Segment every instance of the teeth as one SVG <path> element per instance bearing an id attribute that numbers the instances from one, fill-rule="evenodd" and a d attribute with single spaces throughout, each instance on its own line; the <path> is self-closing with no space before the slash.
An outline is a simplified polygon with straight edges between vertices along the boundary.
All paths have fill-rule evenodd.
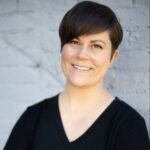
<path id="1" fill-rule="evenodd" d="M 82 71 L 86 71 L 90 70 L 90 68 L 81 66 L 75 65 L 73 65 L 74 67 L 75 68 Z"/>

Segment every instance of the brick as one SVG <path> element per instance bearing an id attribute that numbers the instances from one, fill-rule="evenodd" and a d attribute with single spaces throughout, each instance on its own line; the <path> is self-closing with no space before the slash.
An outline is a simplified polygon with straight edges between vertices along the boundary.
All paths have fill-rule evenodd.
<path id="1" fill-rule="evenodd" d="M 149 51 L 149 28 L 144 28 L 140 27 L 142 28 L 125 28 L 124 31 L 124 36 L 121 46 L 122 47 L 119 49 L 123 50 L 122 49 L 126 51 L 126 50 L 133 51 L 133 50 L 136 51 Z"/>
<path id="2" fill-rule="evenodd" d="M 13 48 L 8 48 L 10 49 L 4 49 L 0 50 L 0 58 L 1 56 L 0 62 L 0 66 L 25 66 L 36 67 L 36 65 L 37 65 L 33 59 L 25 55 L 21 51 L 17 51 L 17 50 Z"/>
<path id="3" fill-rule="evenodd" d="M 43 51 L 43 52 L 48 53 L 52 53 L 56 54 L 60 52 L 60 42 L 58 34 L 58 31 L 53 31 L 45 30 L 43 31 L 42 29 L 40 36 L 41 34 L 40 39 L 40 46 Z"/>
<path id="4" fill-rule="evenodd" d="M 22 32 L 10 33 L 4 34 L 4 39 L 6 43 L 7 41 L 8 46 L 10 43 L 10 46 L 12 46 L 22 49 L 30 49 L 30 54 L 32 51 L 32 49 L 38 49 L 38 37 L 34 31 L 34 30 L 30 31 L 26 31 Z"/>
<path id="5" fill-rule="evenodd" d="M 5 126 L 9 127 L 9 128 L 13 126 L 15 122 L 25 110 L 27 106 L 24 106 L 22 103 L 22 106 L 20 105 L 15 104 L 14 102 L 10 100 L 10 103 L 0 103 L 1 107 L 2 105 L 1 110 L 1 115 L 0 113 L 1 120 L 0 124 L 1 130 L 3 125 L 3 128 L 6 129 L 2 131 L 7 132 L 8 131 L 7 128 L 4 128 Z M 10 110 L 11 107 L 11 112 Z M 11 124 L 12 126 L 9 125 Z M 2 130 L 0 131 L 1 132 Z"/>
<path id="6" fill-rule="evenodd" d="M 42 12 L 39 14 L 38 21 L 40 27 L 39 27 L 40 29 L 38 30 L 40 30 L 44 29 L 53 31 L 54 30 L 58 30 L 60 22 L 63 17 L 64 13 L 63 12 L 63 15 L 61 11 L 57 11 L 57 14 L 56 11 L 52 11 L 50 12 Z"/>
<path id="7" fill-rule="evenodd" d="M 13 85 L 18 84 L 36 84 L 38 81 L 38 72 L 39 70 L 35 68 L 23 67 L 0 67 L 0 84 L 8 84 L 6 85 L 15 84 Z"/>
<path id="8" fill-rule="evenodd" d="M 150 1 L 148 0 L 132 0 L 133 4 L 133 6 L 137 6 L 135 7 L 139 6 L 138 7 L 144 6 L 142 7 L 149 7 L 150 5 Z"/>
<path id="9" fill-rule="evenodd" d="M 16 85 L 18 84 L 10 85 L 6 85 L 0 84 L 0 95 L 1 99 L 5 100 L 6 104 L 7 103 L 11 101 L 14 101 L 16 103 L 25 103 L 25 102 L 27 103 L 39 100 L 40 94 L 39 87 L 35 84 L 26 84 L 22 85 L 24 84 L 18 85 L 20 84 Z"/>
<path id="10" fill-rule="evenodd" d="M 109 7 L 110 7 L 114 12 L 116 8 L 121 7 L 127 7 L 125 8 L 129 7 L 132 7 L 132 0 L 124 0 L 126 1 L 115 0 L 111 1 L 113 0 L 91 0 L 98 3 L 103 4 Z M 85 0 L 78 0 L 80 2 Z"/>
<path id="11" fill-rule="evenodd" d="M 115 9 L 117 7 L 132 7 L 132 0 L 124 0 L 126 1 L 115 0 L 111 1 L 113 0 L 102 0 L 102 4 L 103 3 L 109 6 L 113 9 L 114 8 Z M 96 1 L 99 2 L 99 0 Z"/>
<path id="12" fill-rule="evenodd" d="M 4 49 L 8 47 L 7 46 L 6 42 L 2 39 L 0 39 L 0 49 Z"/>
<path id="13" fill-rule="evenodd" d="M 45 52 L 41 52 L 40 55 L 40 62 L 42 65 L 43 66 L 47 67 L 45 68 L 49 68 L 53 69 L 53 67 L 57 67 L 56 66 L 59 62 L 57 61 L 60 61 L 57 55 L 59 54 L 57 53 Z"/>
<path id="14" fill-rule="evenodd" d="M 17 5 L 16 0 L 0 0 L 0 14 L 10 13 L 16 11 L 17 9 Z"/>
<path id="15" fill-rule="evenodd" d="M 2 150 L 9 136 L 13 126 L 14 126 L 14 124 L 16 120 L 13 122 L 8 121 L 4 122 L 2 120 L 0 121 L 4 124 L 0 125 L 1 130 L 0 133 L 0 142 L 1 140 L 0 145 L 0 147 Z"/>
<path id="16" fill-rule="evenodd" d="M 1 117 L 0 126 L 0 142 L 1 140 L 0 145 L 1 149 L 5 144 L 8 137 L 13 127 L 18 119 L 25 109 L 25 107 L 22 107 L 21 105 L 21 107 L 17 105 L 14 105 L 12 101 L 11 100 L 9 105 L 9 103 L 3 103 L 5 104 L 0 103 L 1 108 L 0 119 Z"/>
<path id="17" fill-rule="evenodd" d="M 62 12 L 62 10 L 66 12 L 67 11 L 77 3 L 77 0 L 70 0 L 72 1 L 68 0 L 61 0 L 53 1 L 49 0 L 51 1 L 46 0 L 42 1 L 39 1 L 39 5 L 41 6 L 39 6 L 42 12 L 44 9 L 44 12 L 54 13 L 52 12 L 56 11 L 54 12 L 59 11 L 61 10 Z"/>
<path id="18" fill-rule="evenodd" d="M 29 31 L 31 32 L 23 32 L 13 33 L 9 33 L 4 35 L 5 37 L 4 36 L 5 41 L 8 46 L 9 47 L 15 49 L 16 53 L 17 51 L 21 53 L 25 56 L 32 60 L 36 63 L 37 62 L 38 64 L 39 60 L 39 53 L 40 49 L 39 42 L 40 44 L 39 39 L 39 38 L 35 32 L 33 31 Z"/>
<path id="19" fill-rule="evenodd" d="M 62 91 L 63 87 L 64 89 L 64 84 L 63 75 L 62 77 L 59 73 L 58 75 L 57 72 L 55 68 L 53 68 L 51 69 L 50 67 L 49 72 L 45 72 L 44 70 L 40 70 L 40 74 L 39 76 L 40 80 L 38 80 L 38 84 L 41 92 L 42 92 L 43 97 L 49 97 L 53 95 L 54 95 L 60 91 Z"/>
<path id="20" fill-rule="evenodd" d="M 25 30 L 34 28 L 35 24 L 34 18 L 35 18 L 34 14 L 32 13 L 24 13 L 20 14 L 14 13 L 15 14 L 0 16 L 0 32 L 4 31 L 6 32 L 11 31 L 15 32 L 14 31 L 16 32 L 21 30 Z"/>
<path id="21" fill-rule="evenodd" d="M 66 12 L 67 11 L 76 3 L 76 0 L 69 1 L 63 0 L 59 0 L 55 1 L 40 1 L 39 4 L 39 9 L 37 13 L 38 13 L 38 20 L 41 30 L 44 28 L 44 29 L 53 30 L 51 31 L 55 30 L 58 30 L 59 25 L 61 20 Z"/>
<path id="22" fill-rule="evenodd" d="M 38 2 L 40 1 L 34 0 L 19 0 L 18 2 L 18 6 L 20 11 L 36 11 L 38 8 Z"/>
<path id="23" fill-rule="evenodd" d="M 142 7 L 139 9 L 140 8 L 136 8 L 132 7 L 134 8 L 116 8 L 116 10 L 115 11 L 120 20 L 122 25 L 124 26 L 122 27 L 134 27 L 138 26 L 138 27 L 142 26 L 146 27 L 149 26 L 149 17 L 148 8 L 144 7 Z"/>
<path id="24" fill-rule="evenodd" d="M 142 94 L 129 93 L 131 94 L 125 93 L 121 93 L 121 91 L 119 91 L 117 92 L 116 90 L 117 95 L 122 99 L 132 106 L 132 107 L 139 111 L 139 112 L 144 112 L 142 113 L 145 119 L 147 118 L 147 115 L 144 116 L 144 113 L 149 113 L 149 99 L 148 95 Z M 141 111 L 138 110 L 143 110 Z M 118 93 L 120 92 L 120 94 Z"/>
<path id="25" fill-rule="evenodd" d="M 4 146 L 8 137 L 8 134 L 4 135 L 6 134 L 1 134 L 4 136 L 0 136 L 0 142 L 1 140 L 0 147 L 2 149 L 4 149 Z"/>
<path id="26" fill-rule="evenodd" d="M 46 88 L 42 89 L 41 93 L 42 99 L 43 99 L 54 96 L 55 95 L 58 93 L 62 92 L 64 88 L 60 86 L 59 86 L 55 88 L 50 87 L 52 88 Z"/>
<path id="27" fill-rule="evenodd" d="M 63 0 L 58 0 L 56 1 L 40 1 L 39 6 L 39 11 L 38 15 L 39 23 L 41 27 L 42 30 L 42 28 L 47 29 L 49 29 L 53 31 L 54 30 L 58 30 L 59 25 L 61 20 L 66 12 L 67 11 L 75 4 L 76 4 L 76 0 L 69 1 Z"/>
<path id="28" fill-rule="evenodd" d="M 5 102 L 0 102 L 1 107 L 2 105 L 1 109 L 1 113 L 0 116 L 2 120 L 0 123 L 0 126 L 3 126 L 5 124 L 7 126 L 12 127 L 17 120 L 21 115 L 27 108 L 29 106 L 34 104 L 32 103 L 36 103 L 38 102 L 34 100 L 34 102 L 32 101 L 33 102 L 20 103 L 16 103 L 14 100 L 13 102 L 10 98 L 10 100 L 4 103 Z M 9 124 L 12 124 L 12 126 L 9 126 Z M 7 127 L 6 130 L 4 131 L 7 131 Z M 11 108 L 11 112 L 10 110 Z M 21 99 L 20 100 L 21 102 Z"/>
<path id="29" fill-rule="evenodd" d="M 147 72 L 149 67 L 149 57 L 148 52 L 140 51 L 135 51 L 133 50 L 129 51 L 124 51 L 126 50 L 122 51 L 120 49 L 120 54 L 118 60 L 116 62 L 116 66 L 120 71 L 125 72 L 127 73 L 131 71 L 132 72 L 138 72 L 143 71 Z"/>
<path id="30" fill-rule="evenodd" d="M 114 89 L 118 88 L 119 91 L 120 87 L 121 86 L 122 88 L 120 89 L 128 92 L 140 93 L 145 94 L 143 93 L 148 93 L 149 89 L 149 73 L 148 71 L 146 72 L 139 71 L 139 72 L 132 71 L 134 72 L 128 71 L 127 72 L 123 71 L 117 70 L 117 67 L 116 70 L 114 72 L 108 71 L 107 78 L 105 79 L 107 84 L 113 84 L 114 88 Z M 120 82 L 121 84 L 119 87 L 115 87 L 115 85 L 119 85 Z M 129 87 L 131 88 L 126 88 Z M 113 75 L 114 74 L 116 75 Z"/>

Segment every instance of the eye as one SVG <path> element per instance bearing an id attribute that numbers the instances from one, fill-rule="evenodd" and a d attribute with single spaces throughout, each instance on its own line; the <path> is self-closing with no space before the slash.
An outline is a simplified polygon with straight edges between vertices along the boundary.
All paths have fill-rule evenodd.
<path id="1" fill-rule="evenodd" d="M 97 44 L 93 44 L 93 46 L 92 47 L 96 49 L 103 49 L 103 47 L 101 45 Z"/>
<path id="2" fill-rule="evenodd" d="M 80 43 L 76 40 L 72 40 L 68 43 L 74 44 L 78 44 Z"/>

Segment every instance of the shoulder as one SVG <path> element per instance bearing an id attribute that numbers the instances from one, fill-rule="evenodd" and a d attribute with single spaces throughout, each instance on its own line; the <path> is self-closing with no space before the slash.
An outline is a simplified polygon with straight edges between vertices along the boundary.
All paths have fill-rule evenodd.
<path id="1" fill-rule="evenodd" d="M 51 97 L 47 98 L 46 98 L 37 103 L 34 104 L 30 106 L 28 106 L 26 111 L 29 113 L 30 113 L 31 116 L 34 115 L 34 118 L 36 114 L 39 115 L 37 114 L 42 113 L 48 110 L 53 108 L 56 103 L 58 99 L 58 94 Z"/>
<path id="2" fill-rule="evenodd" d="M 117 98 L 116 105 L 116 110 L 117 108 L 116 115 L 114 118 L 115 122 L 115 126 L 117 129 L 117 143 L 118 149 L 142 149 L 144 148 L 145 150 L 149 149 L 149 145 L 150 146 L 148 133 L 145 121 L 141 114 L 130 105 L 127 103 Z"/>
<path id="3" fill-rule="evenodd" d="M 125 129 L 129 130 L 127 131 L 132 131 L 133 129 L 135 130 L 137 128 L 146 128 L 146 124 L 144 119 L 142 115 L 134 108 L 130 105 L 124 101 L 120 99 L 117 96 L 116 101 L 116 110 L 115 117 L 114 117 L 117 123 L 118 125 L 119 123 L 120 128 L 124 130 Z"/>
<path id="4" fill-rule="evenodd" d="M 126 102 L 117 97 L 116 98 L 116 110 L 118 114 L 119 115 L 123 117 L 125 118 L 123 119 L 127 119 L 127 118 L 132 120 L 133 119 L 144 120 L 144 119 L 138 111 Z"/>

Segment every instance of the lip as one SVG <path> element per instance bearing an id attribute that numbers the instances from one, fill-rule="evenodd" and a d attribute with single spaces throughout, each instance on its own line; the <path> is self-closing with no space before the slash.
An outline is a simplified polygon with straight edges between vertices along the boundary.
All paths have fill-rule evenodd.
<path id="1" fill-rule="evenodd" d="M 75 64 L 72 64 L 72 67 L 77 70 L 82 71 L 89 71 L 93 68 L 88 67 Z"/>

